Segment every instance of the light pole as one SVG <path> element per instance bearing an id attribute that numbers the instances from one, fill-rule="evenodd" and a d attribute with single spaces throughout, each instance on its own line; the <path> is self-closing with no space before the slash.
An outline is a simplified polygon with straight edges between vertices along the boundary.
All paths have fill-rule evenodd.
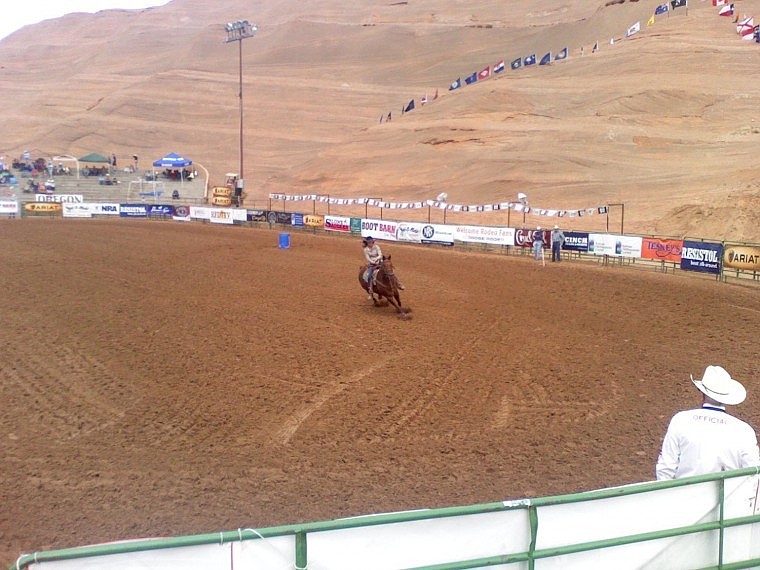
<path id="1" fill-rule="evenodd" d="M 239 199 L 243 192 L 245 175 L 244 172 L 243 117 L 243 97 L 242 52 L 242 40 L 247 38 L 254 37 L 257 30 L 257 26 L 248 22 L 247 20 L 237 20 L 239 21 L 230 22 L 225 25 L 225 31 L 227 35 L 224 43 L 228 43 L 237 41 L 239 45 L 239 118 L 240 122 L 239 127 L 239 171 L 235 191 L 236 197 Z"/>
<path id="2" fill-rule="evenodd" d="M 523 217 L 523 225 L 525 225 L 526 219 L 526 211 L 528 207 L 528 205 L 527 196 L 523 193 L 518 193 L 517 198 L 518 196 L 518 199 L 522 205 Z"/>

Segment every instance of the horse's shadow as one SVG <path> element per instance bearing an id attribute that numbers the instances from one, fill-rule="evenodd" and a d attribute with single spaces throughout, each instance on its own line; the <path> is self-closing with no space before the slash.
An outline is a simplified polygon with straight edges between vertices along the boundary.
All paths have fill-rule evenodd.
<path id="1" fill-rule="evenodd" d="M 358 278 L 362 289 L 372 294 L 373 303 L 375 307 L 387 306 L 389 304 L 393 305 L 401 318 L 406 319 L 410 318 L 411 307 L 403 307 L 401 302 L 398 285 L 398 281 L 394 273 L 390 255 L 383 257 L 381 264 L 375 270 L 375 274 L 371 288 L 368 287 L 367 278 L 368 265 L 361 266 L 359 272 Z"/>

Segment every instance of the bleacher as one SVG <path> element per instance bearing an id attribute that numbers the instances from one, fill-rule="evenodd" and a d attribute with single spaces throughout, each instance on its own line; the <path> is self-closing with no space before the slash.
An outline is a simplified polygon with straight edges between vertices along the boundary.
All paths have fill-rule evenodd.
<path id="1" fill-rule="evenodd" d="M 145 173 L 120 172 L 110 178 L 118 183 L 106 184 L 97 176 L 81 176 L 77 178 L 76 174 L 36 177 L 35 181 L 44 185 L 46 181 L 52 179 L 55 184 L 55 189 L 51 193 L 83 196 L 85 202 L 114 202 L 118 203 L 161 202 L 169 203 L 176 199 L 172 198 L 176 190 L 181 201 L 186 204 L 199 204 L 204 202 L 206 183 L 200 177 L 181 181 L 167 179 L 159 176 L 156 181 L 146 180 Z M 34 201 L 34 193 L 29 190 L 30 173 L 13 170 L 18 182 L 14 187 L 15 194 L 21 201 Z"/>

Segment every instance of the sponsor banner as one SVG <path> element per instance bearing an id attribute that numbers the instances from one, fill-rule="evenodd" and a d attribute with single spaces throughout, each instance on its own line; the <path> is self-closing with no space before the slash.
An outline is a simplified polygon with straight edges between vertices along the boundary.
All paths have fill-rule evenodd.
<path id="1" fill-rule="evenodd" d="M 514 231 L 514 245 L 528 248 L 532 247 L 533 243 L 536 238 L 536 234 L 541 233 L 542 235 L 544 247 L 548 245 L 550 238 L 550 231 L 544 230 L 533 230 L 519 229 Z"/>
<path id="2" fill-rule="evenodd" d="M 208 220 L 214 223 L 218 223 L 231 224 L 235 221 L 240 221 L 245 222 L 247 219 L 247 211 L 237 208 L 219 208 L 200 206 L 190 206 L 190 218 Z"/>
<path id="3" fill-rule="evenodd" d="M 397 241 L 417 243 L 422 243 L 422 224 L 416 223 L 399 222 L 397 230 Z"/>
<path id="4" fill-rule="evenodd" d="M 436 224 L 421 224 L 421 242 L 428 244 L 441 244 L 449 246 L 453 246 L 455 241 L 454 232 L 455 226 Z"/>
<path id="5" fill-rule="evenodd" d="M 589 234 L 588 245 L 588 252 L 597 255 L 605 255 L 621 257 L 641 257 L 642 243 L 642 237 L 636 237 L 605 234 Z"/>
<path id="6" fill-rule="evenodd" d="M 351 229 L 351 233 L 356 233 L 360 234 L 361 232 L 361 225 L 362 219 L 360 218 L 353 217 L 352 216 L 350 225 Z"/>
<path id="7" fill-rule="evenodd" d="M 147 217 L 148 213 L 148 205 L 144 204 L 119 204 L 119 217 Z"/>
<path id="8" fill-rule="evenodd" d="M 397 239 L 398 222 L 374 219 L 361 219 L 361 233 L 362 237 L 372 236 L 373 238 L 394 241 Z"/>
<path id="9" fill-rule="evenodd" d="M 247 210 L 247 220 L 254 222 L 267 222 L 267 215 L 266 217 L 267 212 L 264 210 Z"/>
<path id="10" fill-rule="evenodd" d="M 50 214 L 57 213 L 61 212 L 62 208 L 60 203 L 42 203 L 35 202 L 31 203 L 24 203 L 24 211 L 31 214 Z"/>
<path id="11" fill-rule="evenodd" d="M 644 237 L 642 241 L 641 257 L 645 259 L 661 260 L 680 263 L 681 259 L 681 253 L 683 246 L 683 240 L 650 238 Z"/>
<path id="12" fill-rule="evenodd" d="M 749 271 L 760 271 L 760 247 L 754 246 L 744 246 L 726 245 L 722 256 L 724 268 L 739 269 Z"/>
<path id="13" fill-rule="evenodd" d="M 56 202 L 61 203 L 65 202 L 70 203 L 80 203 L 84 202 L 83 195 L 54 194 L 36 194 L 35 199 L 36 202 Z"/>
<path id="14" fill-rule="evenodd" d="M 174 216 L 174 206 L 170 205 L 158 205 L 154 204 L 148 206 L 148 215 L 153 216 Z"/>
<path id="15" fill-rule="evenodd" d="M 62 209 L 63 217 L 74 218 L 92 218 L 92 209 L 90 204 L 78 203 L 62 203 Z"/>
<path id="16" fill-rule="evenodd" d="M 174 213 L 171 219 L 178 221 L 191 221 L 190 207 L 186 205 L 180 205 L 178 206 L 174 206 Z"/>
<path id="17" fill-rule="evenodd" d="M 329 231 L 346 232 L 351 232 L 351 218 L 343 216 L 326 215 L 324 218 L 324 229 Z"/>
<path id="18" fill-rule="evenodd" d="M 720 261 L 722 250 L 722 245 L 720 244 L 691 241 L 684 241 L 681 254 L 681 269 L 715 274 L 719 274 L 720 270 Z"/>
<path id="19" fill-rule="evenodd" d="M 88 205 L 91 207 L 93 217 L 94 216 L 103 215 L 112 215 L 119 216 L 119 204 L 113 203 L 93 203 Z"/>
<path id="20" fill-rule="evenodd" d="M 589 235 L 588 233 L 574 232 L 563 232 L 565 236 L 565 241 L 562 247 L 563 250 L 586 252 L 588 251 L 588 245 Z"/>
<path id="21" fill-rule="evenodd" d="M 13 200 L 0 200 L 0 215 L 5 214 L 5 215 L 16 214 L 19 212 L 19 205 L 17 201 Z"/>
<path id="22" fill-rule="evenodd" d="M 310 227 L 316 227 L 320 228 L 324 227 L 324 216 L 322 215 L 308 214 L 303 216 L 304 225 Z"/>
<path id="23" fill-rule="evenodd" d="M 300 213 L 292 213 L 291 216 L 291 222 L 290 222 L 292 226 L 304 226 L 304 215 Z"/>
<path id="24" fill-rule="evenodd" d="M 273 211 L 269 210 L 271 211 L 266 211 L 266 221 L 271 224 L 276 224 L 274 223 L 292 225 L 292 222 L 294 213 L 278 211 Z"/>
<path id="25" fill-rule="evenodd" d="M 452 226 L 453 230 L 453 236 L 456 241 L 471 243 L 479 243 L 510 246 L 515 245 L 516 233 L 514 228 L 503 227 L 465 226 Z"/>

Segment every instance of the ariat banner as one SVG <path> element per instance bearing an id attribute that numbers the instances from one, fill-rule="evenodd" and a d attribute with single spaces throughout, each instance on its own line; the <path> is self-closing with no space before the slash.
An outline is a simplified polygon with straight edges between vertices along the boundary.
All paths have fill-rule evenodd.
<path id="1" fill-rule="evenodd" d="M 723 267 L 748 271 L 760 271 L 760 247 L 750 246 L 738 246 L 726 245 L 723 254 Z"/>
<path id="2" fill-rule="evenodd" d="M 34 202 L 36 203 L 24 203 L 24 211 L 33 214 L 46 214 L 57 213 L 62 211 L 61 203 L 56 202 L 52 202 L 46 203 Z"/>

